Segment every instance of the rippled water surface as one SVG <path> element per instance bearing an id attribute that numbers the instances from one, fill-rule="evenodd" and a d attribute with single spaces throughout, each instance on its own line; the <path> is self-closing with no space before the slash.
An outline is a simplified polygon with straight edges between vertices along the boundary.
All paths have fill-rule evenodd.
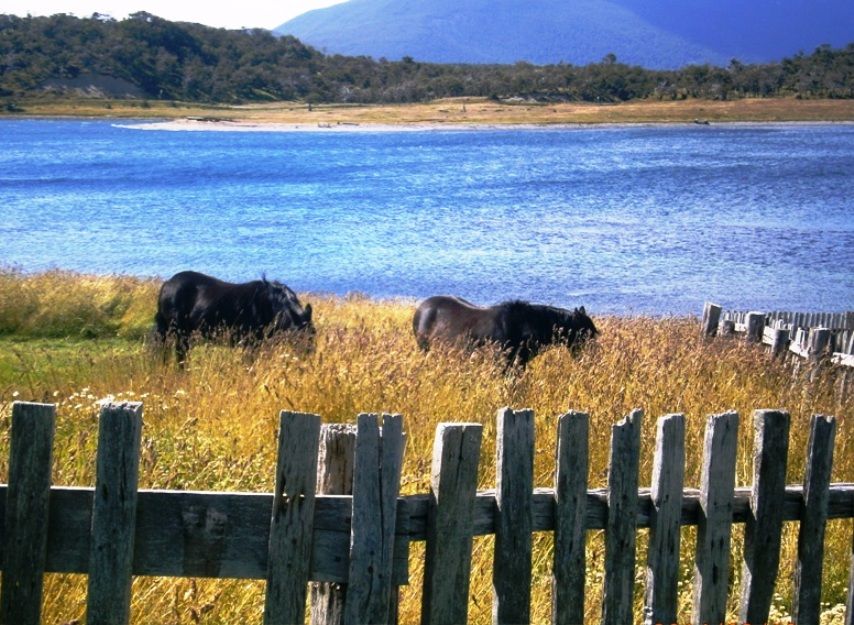
<path id="1" fill-rule="evenodd" d="M 175 132 L 107 121 L 0 121 L 0 263 L 29 271 L 55 267 L 91 272 L 168 276 L 188 267 L 238 281 L 266 274 L 302 291 L 335 292 L 361 291 L 376 296 L 420 297 L 451 292 L 484 304 L 515 297 L 561 305 L 585 304 L 592 312 L 674 314 L 699 313 L 706 298 L 738 308 L 843 310 L 854 305 L 854 125 L 645 126 L 555 129 L 399 132 Z"/>

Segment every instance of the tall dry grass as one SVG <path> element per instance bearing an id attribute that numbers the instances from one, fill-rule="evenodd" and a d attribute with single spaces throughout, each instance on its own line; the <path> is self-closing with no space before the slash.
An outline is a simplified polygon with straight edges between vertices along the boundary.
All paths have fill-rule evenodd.
<path id="1" fill-rule="evenodd" d="M 253 356 L 212 344 L 194 348 L 185 372 L 161 361 L 141 340 L 153 318 L 156 283 L 124 277 L 90 277 L 59 272 L 31 275 L 8 271 L 0 279 L 0 359 L 14 364 L 0 373 L 0 480 L 7 475 L 9 407 L 13 398 L 57 402 L 54 483 L 87 486 L 93 484 L 98 400 L 106 396 L 146 402 L 140 476 L 142 488 L 265 491 L 273 489 L 277 414 L 281 408 L 315 412 L 328 421 L 352 421 L 358 412 L 402 412 L 408 437 L 402 489 L 405 494 L 428 491 L 431 451 L 436 424 L 447 421 L 470 421 L 484 424 L 480 487 L 494 486 L 495 413 L 503 405 L 534 408 L 537 418 L 536 486 L 551 486 L 554 460 L 556 417 L 570 408 L 588 411 L 591 417 L 591 487 L 605 486 L 610 426 L 635 407 L 644 408 L 641 484 L 649 485 L 657 416 L 683 411 L 687 418 L 687 485 L 698 484 L 706 415 L 734 408 L 741 414 L 736 482 L 750 484 L 752 467 L 752 410 L 779 406 L 792 412 L 789 483 L 801 483 L 809 417 L 816 412 L 839 417 L 834 482 L 854 478 L 851 432 L 854 402 L 840 395 L 835 371 L 822 369 L 813 380 L 787 363 L 770 361 L 762 351 L 737 341 L 701 341 L 697 319 L 595 317 L 602 337 L 575 357 L 561 349 L 548 349 L 523 372 L 508 377 L 488 350 L 468 354 L 440 348 L 425 354 L 416 349 L 410 327 L 412 304 L 367 299 L 305 296 L 316 307 L 317 351 L 305 357 L 283 344 L 269 346 Z M 134 581 L 134 623 L 259 623 L 263 607 L 262 582 L 139 578 Z M 826 623 L 843 621 L 839 606 L 844 600 L 853 523 L 835 520 L 828 527 L 824 593 Z M 49 575 L 44 612 L 49 623 L 69 623 L 85 613 L 85 576 Z M 475 540 L 470 621 L 475 624 L 491 622 L 491 538 Z M 551 537 L 535 535 L 533 622 L 549 621 Z M 787 526 L 774 615 L 780 623 L 788 619 L 797 525 Z M 588 542 L 588 618 L 596 621 L 600 610 L 603 549 L 601 532 L 592 532 Z M 401 623 L 418 623 L 423 545 L 413 545 L 412 583 L 402 591 Z M 690 612 L 693 529 L 684 529 L 682 602 L 687 622 Z M 27 337 L 85 336 L 80 324 L 94 329 L 98 339 L 86 341 L 20 341 Z M 736 529 L 733 553 L 734 590 L 740 575 L 741 529 Z M 638 567 L 636 601 L 639 615 L 643 572 Z M 639 563 L 645 548 L 645 531 L 640 533 Z"/>

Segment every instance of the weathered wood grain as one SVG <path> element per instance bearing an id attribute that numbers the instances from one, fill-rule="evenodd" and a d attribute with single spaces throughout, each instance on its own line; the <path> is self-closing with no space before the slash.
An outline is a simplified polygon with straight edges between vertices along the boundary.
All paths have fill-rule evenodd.
<path id="1" fill-rule="evenodd" d="M 658 422 L 652 480 L 650 527 L 647 560 L 646 588 L 644 614 L 644 623 L 648 625 L 663 623 L 676 623 L 678 615 L 677 607 L 682 503 L 685 457 L 685 418 L 681 413 L 662 417 Z"/>
<path id="2" fill-rule="evenodd" d="M 635 410 L 612 428 L 608 478 L 608 513 L 605 537 L 605 568 L 602 619 L 603 625 L 626 625 L 633 622 L 633 596 L 636 553 L 636 526 L 638 502 L 638 479 L 642 410 Z"/>
<path id="3" fill-rule="evenodd" d="M 95 493 L 92 516 L 87 603 L 87 625 L 122 625 L 128 623 L 131 598 L 131 588 L 135 530 L 137 512 L 139 451 L 142 425 L 142 403 L 106 403 L 101 406 L 100 414 Z"/>
<path id="4" fill-rule="evenodd" d="M 762 341 L 764 327 L 765 325 L 765 313 L 753 311 L 747 313 L 746 320 L 746 341 L 754 343 L 758 343 Z"/>
<path id="5" fill-rule="evenodd" d="M 758 410 L 754 414 L 754 440 L 751 512 L 746 522 L 743 558 L 740 609 L 739 611 L 741 623 L 767 623 L 779 566 L 783 518 L 783 502 L 785 494 L 790 418 L 788 411 Z"/>
<path id="6" fill-rule="evenodd" d="M 355 456 L 356 426 L 348 424 L 329 424 L 322 426 L 319 447 L 318 472 L 316 487 L 318 493 L 332 495 L 352 495 L 353 471 Z M 338 625 L 342 622 L 346 595 L 346 577 L 348 573 L 349 561 L 340 554 L 349 554 L 350 516 L 352 512 L 352 502 L 347 509 L 347 541 L 343 551 L 327 551 L 337 564 L 344 564 L 344 569 L 340 581 L 312 582 L 310 588 L 310 613 L 311 625 Z M 317 553 L 320 544 L 316 535 L 313 541 L 314 554 L 311 561 L 316 564 L 320 562 Z M 318 579 L 313 570 L 311 579 Z"/>
<path id="7" fill-rule="evenodd" d="M 692 624 L 697 625 L 712 623 L 724 623 L 726 615 L 731 529 L 733 518 L 733 496 L 738 423 L 738 413 L 731 412 L 709 417 L 705 434 L 703 463 L 701 473 L 700 503 L 701 511 L 698 524 L 693 592 L 693 605 Z"/>
<path id="8" fill-rule="evenodd" d="M 836 430 L 836 419 L 822 415 L 813 415 L 811 424 L 803 489 L 803 511 L 798 533 L 798 553 L 795 574 L 795 587 L 793 613 L 795 622 L 799 625 L 818 625 L 820 621 L 820 606 L 824 552 L 824 539 L 826 525 L 830 482 Z"/>
<path id="9" fill-rule="evenodd" d="M 552 621 L 554 625 L 581 625 L 584 621 L 584 593 L 586 562 L 585 557 L 585 522 L 589 461 L 589 416 L 584 413 L 572 411 L 559 417 L 558 428 L 554 501 L 554 533 L 553 588 L 552 598 L 553 616 Z"/>
<path id="10" fill-rule="evenodd" d="M 719 323 L 722 310 L 721 306 L 707 301 L 704 306 L 702 325 L 702 333 L 704 336 L 711 337 L 717 333 Z"/>
<path id="11" fill-rule="evenodd" d="M 39 625 L 41 616 L 43 581 L 47 550 L 48 526 L 52 463 L 52 447 L 55 429 L 55 407 L 51 404 L 15 402 L 12 407 L 9 466 L 9 484 L 5 494 L 6 512 L 3 539 L 4 562 L 0 598 L 0 623 L 7 625 Z"/>
<path id="12" fill-rule="evenodd" d="M 533 488 L 534 430 L 534 413 L 530 410 L 515 411 L 504 407 L 497 415 L 496 470 L 497 475 L 495 529 L 495 543 L 493 573 L 493 600 L 492 613 L 494 625 L 506 625 L 528 623 L 530 619 L 532 538 L 531 495 Z"/>
<path id="13" fill-rule="evenodd" d="M 265 599 L 264 620 L 265 625 L 287 625 L 304 622 L 314 519 L 314 509 L 320 427 L 320 416 L 300 413 L 281 412 L 280 418 L 275 486 L 270 524 L 267 579 Z"/>
<path id="14" fill-rule="evenodd" d="M 357 434 L 353 492 L 353 510 L 347 597 L 344 608 L 344 625 L 366 625 L 385 623 L 389 620 L 393 583 L 393 554 L 395 539 L 396 505 L 398 497 L 403 454 L 402 418 L 398 415 L 383 415 L 382 438 L 377 415 L 361 414 L 357 420 Z"/>
<path id="15" fill-rule="evenodd" d="M 467 622 L 473 533 L 473 512 L 476 493 L 482 434 L 482 424 L 440 424 L 437 428 L 434 444 L 431 477 L 431 503 L 427 520 L 426 550 L 421 625 L 457 625 Z"/>

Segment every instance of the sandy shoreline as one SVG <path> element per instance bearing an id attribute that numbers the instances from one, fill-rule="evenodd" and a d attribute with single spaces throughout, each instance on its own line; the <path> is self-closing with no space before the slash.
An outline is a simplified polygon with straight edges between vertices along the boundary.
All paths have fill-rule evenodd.
<path id="1" fill-rule="evenodd" d="M 853 121 L 778 121 L 760 122 L 756 121 L 696 122 L 677 121 L 673 122 L 610 122 L 588 123 L 433 123 L 428 122 L 378 123 L 359 123 L 351 122 L 329 123 L 306 123 L 262 122 L 227 120 L 203 120 L 187 118 L 155 121 L 116 123 L 117 127 L 145 130 L 192 132 L 304 132 L 349 133 L 416 132 L 454 132 L 516 130 L 567 130 L 601 128 L 650 127 L 721 127 L 734 128 L 780 126 L 807 126 L 833 124 L 842 125 L 852 125 Z"/>

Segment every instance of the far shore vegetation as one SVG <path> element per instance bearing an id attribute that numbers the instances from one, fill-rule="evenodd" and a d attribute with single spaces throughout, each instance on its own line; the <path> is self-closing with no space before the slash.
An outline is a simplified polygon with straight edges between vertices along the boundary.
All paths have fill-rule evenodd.
<path id="1" fill-rule="evenodd" d="M 186 371 L 161 356 L 148 342 L 160 281 L 127 276 L 91 276 L 57 270 L 33 273 L 4 268 L 0 272 L 0 483 L 7 480 L 11 405 L 14 400 L 45 401 L 58 405 L 53 480 L 55 484 L 89 486 L 94 483 L 98 399 L 144 401 L 143 450 L 139 469 L 141 488 L 270 492 L 274 486 L 277 413 L 283 409 L 317 413 L 327 422 L 353 422 L 358 412 L 402 412 L 407 439 L 402 485 L 404 495 L 428 492 L 434 431 L 440 421 L 478 422 L 484 425 L 479 489 L 494 488 L 495 414 L 501 406 L 533 408 L 536 418 L 535 486 L 552 486 L 557 416 L 572 408 L 589 412 L 591 421 L 590 480 L 591 489 L 606 486 L 610 426 L 636 407 L 644 408 L 640 486 L 649 486 L 657 417 L 676 411 L 686 414 L 686 486 L 698 485 L 706 416 L 731 409 L 740 413 L 736 485 L 752 483 L 753 410 L 763 408 L 787 408 L 792 418 L 787 484 L 802 484 L 810 417 L 818 412 L 838 417 L 833 482 L 850 480 L 854 466 L 854 399 L 840 390 L 840 371 L 828 365 L 815 370 L 771 359 L 763 350 L 739 340 L 703 340 L 697 317 L 621 317 L 592 314 L 603 334 L 577 354 L 553 347 L 533 360 L 527 370 L 507 376 L 495 353 L 486 349 L 470 354 L 447 348 L 421 353 L 410 330 L 414 302 L 376 300 L 361 296 L 300 295 L 316 309 L 317 349 L 307 356 L 282 343 L 268 345 L 253 355 L 215 344 L 193 348 Z M 132 623 L 237 623 L 258 620 L 264 605 L 264 581 L 137 577 L 133 586 Z M 828 522 L 822 601 L 822 625 L 842 625 L 851 550 L 852 520 Z M 70 623 L 85 618 L 86 576 L 51 574 L 46 579 L 44 611 L 47 622 Z M 472 566 L 470 623 L 478 625 L 491 623 L 491 538 L 477 538 Z M 797 548 L 797 524 L 787 522 L 771 623 L 791 622 L 793 577 Z M 535 535 L 532 623 L 549 622 L 552 542 L 547 532 Z M 596 621 L 601 613 L 603 532 L 588 533 L 586 621 Z M 400 623 L 418 622 L 423 566 L 423 544 L 412 545 L 410 585 L 402 587 Z M 685 527 L 680 568 L 679 612 L 690 613 L 695 529 Z M 743 526 L 735 527 L 731 571 L 734 590 L 740 586 Z M 639 534 L 636 620 L 641 619 L 645 531 Z M 732 591 L 728 619 L 735 622 L 738 592 Z"/>
<path id="2" fill-rule="evenodd" d="M 189 111 L 189 115 L 230 117 L 244 115 L 264 120 L 264 110 L 273 110 L 281 121 L 293 121 L 284 112 L 292 101 L 314 114 L 299 121 L 336 121 L 322 114 L 327 106 L 377 105 L 346 119 L 384 122 L 451 121 L 514 123 L 711 120 L 715 121 L 852 120 L 851 103 L 854 99 L 854 41 L 841 49 L 825 45 L 774 62 L 753 64 L 733 59 L 725 66 L 693 65 L 672 69 L 649 69 L 624 63 L 612 53 L 591 64 L 442 64 L 425 62 L 409 57 L 393 60 L 325 54 L 290 36 L 277 36 L 263 29 L 225 30 L 190 23 L 169 21 L 140 11 L 121 21 L 97 14 L 87 19 L 61 14 L 45 17 L 0 16 L 0 109 L 7 114 L 38 114 L 53 107 L 55 114 L 125 114 L 137 109 L 142 116 L 172 116 Z M 473 106 L 435 106 L 431 103 L 462 102 L 469 100 Z M 95 99 L 88 105 L 72 102 L 77 95 Z M 51 94 L 61 98 L 55 104 L 40 99 Z M 414 109 L 391 105 L 416 104 Z"/>
<path id="3" fill-rule="evenodd" d="M 323 128 L 346 124 L 416 125 L 435 126 L 532 124 L 537 125 L 627 123 L 813 122 L 854 122 L 854 99 L 748 98 L 728 101 L 693 99 L 678 101 L 641 100 L 608 104 L 577 102 L 544 103 L 533 101 L 497 101 L 486 98 L 449 98 L 420 103 L 402 104 L 311 104 L 299 101 L 241 104 L 205 104 L 186 102 L 149 100 L 53 97 L 40 96 L 18 101 L 14 109 L 0 114 L 0 118 L 41 117 L 83 117 L 129 119 L 185 120 L 200 122 L 234 122 L 252 124 L 299 124 Z"/>

